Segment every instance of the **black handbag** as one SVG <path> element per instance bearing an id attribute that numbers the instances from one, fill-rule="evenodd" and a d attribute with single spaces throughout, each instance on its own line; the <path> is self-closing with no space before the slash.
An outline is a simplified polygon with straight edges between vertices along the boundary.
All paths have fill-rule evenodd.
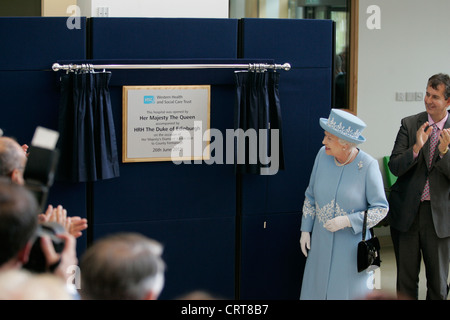
<path id="1" fill-rule="evenodd" d="M 380 255 L 380 246 L 379 239 L 374 235 L 372 227 L 370 230 L 372 235 L 372 239 L 365 240 L 366 233 L 367 215 L 367 211 L 365 211 L 364 216 L 362 236 L 362 241 L 358 243 L 357 254 L 357 266 L 358 272 L 367 271 L 372 271 L 380 267 L 381 262 Z"/>

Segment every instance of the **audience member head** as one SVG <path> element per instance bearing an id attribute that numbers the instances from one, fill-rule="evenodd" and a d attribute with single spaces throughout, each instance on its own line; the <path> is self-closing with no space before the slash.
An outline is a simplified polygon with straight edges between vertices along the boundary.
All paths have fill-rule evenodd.
<path id="1" fill-rule="evenodd" d="M 35 274 L 23 269 L 14 269 L 0 272 L 0 300 L 73 300 L 73 296 L 68 292 L 65 281 L 55 275 L 48 273 Z"/>
<path id="2" fill-rule="evenodd" d="M 23 186 L 24 182 L 24 178 L 23 176 L 26 164 L 27 157 L 25 152 L 18 142 L 13 139 L 9 137 L 0 137 L 0 176 L 8 177 L 14 182 Z"/>
<path id="3" fill-rule="evenodd" d="M 199 289 L 201 290 L 195 290 L 187 293 L 178 297 L 177 300 L 221 300 L 224 299 L 211 293 L 207 291 L 203 290 Z"/>
<path id="4" fill-rule="evenodd" d="M 35 197 L 25 187 L 13 183 L 8 179 L 0 178 L 0 269 L 15 268 L 21 267 L 28 259 L 29 250 L 31 249 L 33 237 L 38 224 L 37 216 L 38 206 Z"/>
<path id="5" fill-rule="evenodd" d="M 80 265 L 81 273 L 81 287 L 80 294 L 82 299 L 91 300 L 103 300 L 107 299 L 118 300 L 156 300 L 161 292 L 164 285 L 164 275 L 165 265 L 161 256 L 163 248 L 160 243 L 137 233 L 119 233 L 110 235 L 98 240 L 90 247 L 86 251 L 82 257 Z"/>

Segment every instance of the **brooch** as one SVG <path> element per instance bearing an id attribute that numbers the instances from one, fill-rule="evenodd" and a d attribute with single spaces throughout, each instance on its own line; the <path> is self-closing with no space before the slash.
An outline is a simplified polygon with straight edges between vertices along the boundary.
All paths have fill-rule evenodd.
<path id="1" fill-rule="evenodd" d="M 361 170 L 363 166 L 363 162 L 361 161 L 356 165 L 358 165 L 358 169 Z"/>

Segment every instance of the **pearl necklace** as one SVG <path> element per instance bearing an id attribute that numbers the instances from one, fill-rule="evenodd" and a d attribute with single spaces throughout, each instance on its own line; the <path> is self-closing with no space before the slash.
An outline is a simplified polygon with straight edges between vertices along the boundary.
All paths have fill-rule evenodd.
<path id="1" fill-rule="evenodd" d="M 344 163 L 340 163 L 336 158 L 335 156 L 334 158 L 335 164 L 340 167 L 345 165 L 349 163 L 353 155 L 353 150 L 355 149 L 352 149 L 352 150 L 349 155 L 349 156 L 345 162 Z"/>

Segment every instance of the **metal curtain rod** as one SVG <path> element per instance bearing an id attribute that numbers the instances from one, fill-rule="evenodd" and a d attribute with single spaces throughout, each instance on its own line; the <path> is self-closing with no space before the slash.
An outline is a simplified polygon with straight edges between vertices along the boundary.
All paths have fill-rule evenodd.
<path id="1" fill-rule="evenodd" d="M 291 70 L 291 65 L 289 63 L 279 64 L 267 64 L 263 63 L 247 64 L 118 64 L 104 65 L 82 64 L 75 64 L 61 65 L 58 63 L 54 63 L 52 67 L 53 71 L 65 70 L 70 71 L 76 71 L 80 70 L 84 71 L 88 71 L 96 69 L 209 69 L 213 68 L 220 69 L 226 68 L 239 69 L 248 69 L 252 71 L 263 71 L 268 69 L 272 69 L 276 70 L 281 69 L 287 71 Z"/>

